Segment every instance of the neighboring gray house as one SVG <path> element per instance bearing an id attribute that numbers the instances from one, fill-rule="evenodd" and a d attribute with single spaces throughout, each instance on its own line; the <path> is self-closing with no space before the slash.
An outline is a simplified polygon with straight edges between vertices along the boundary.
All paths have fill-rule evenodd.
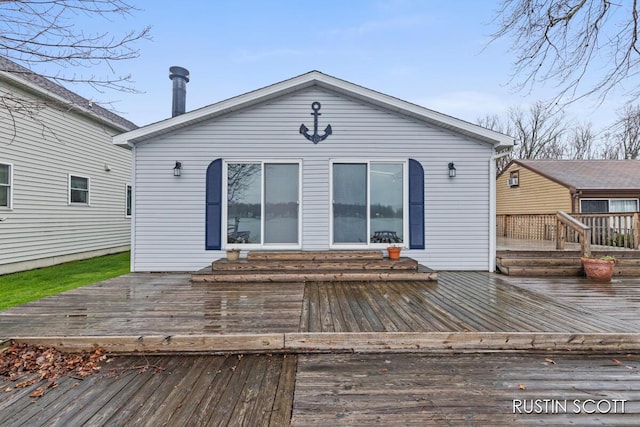
<path id="1" fill-rule="evenodd" d="M 104 254 L 127 250 L 130 246 L 131 205 L 127 203 L 130 190 L 131 151 L 111 144 L 113 135 L 137 128 L 134 124 L 98 106 L 70 91 L 4 58 L 0 59 L 0 145 L 0 274 L 4 274 Z"/>
<path id="2" fill-rule="evenodd" d="M 513 145 L 513 138 L 478 126 L 327 75 L 314 70 L 294 78 L 190 112 L 179 114 L 169 119 L 116 136 L 113 143 L 133 149 L 134 217 L 132 227 L 132 271 L 194 271 L 225 255 L 224 248 L 237 247 L 247 250 L 276 249 L 318 250 L 341 249 L 385 249 L 384 237 L 390 236 L 406 249 L 403 253 L 436 270 L 493 270 L 495 265 L 495 157 Z M 189 80 L 173 74 L 174 84 Z"/>

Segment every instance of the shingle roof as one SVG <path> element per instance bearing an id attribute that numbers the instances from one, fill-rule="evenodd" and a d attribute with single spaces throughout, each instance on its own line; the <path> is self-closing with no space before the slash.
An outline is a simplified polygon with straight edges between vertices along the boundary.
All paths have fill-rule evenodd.
<path id="1" fill-rule="evenodd" d="M 44 91 L 57 96 L 91 114 L 100 119 L 106 120 L 122 128 L 122 130 L 128 131 L 139 128 L 134 123 L 90 101 L 54 82 L 40 75 L 5 58 L 0 56 L 0 71 L 9 73 L 13 76 L 29 84 L 34 85 Z"/>
<path id="2" fill-rule="evenodd" d="M 522 165 L 557 182 L 575 189 L 590 190 L 640 189 L 640 160 L 517 160 L 513 162 Z"/>

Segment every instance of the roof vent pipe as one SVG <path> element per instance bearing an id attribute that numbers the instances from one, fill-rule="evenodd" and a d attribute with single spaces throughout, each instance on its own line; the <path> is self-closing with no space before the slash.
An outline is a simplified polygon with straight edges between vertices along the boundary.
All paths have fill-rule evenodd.
<path id="1" fill-rule="evenodd" d="M 183 114 L 186 110 L 186 85 L 189 81 L 189 71 L 183 67 L 175 66 L 171 66 L 169 70 L 170 72 L 169 77 L 173 82 L 172 114 L 173 117 Z"/>

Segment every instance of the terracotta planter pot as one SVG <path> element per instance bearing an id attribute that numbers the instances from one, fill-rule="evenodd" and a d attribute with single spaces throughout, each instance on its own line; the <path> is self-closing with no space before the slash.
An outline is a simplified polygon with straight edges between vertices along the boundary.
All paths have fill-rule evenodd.
<path id="1" fill-rule="evenodd" d="M 584 270 L 587 278 L 598 281 L 604 281 L 606 282 L 611 281 L 615 264 L 615 261 L 611 260 L 605 260 L 589 258 L 581 258 Z"/>
<path id="2" fill-rule="evenodd" d="M 400 257 L 400 253 L 402 248 L 398 247 L 388 247 L 387 250 L 389 259 L 396 260 L 398 260 Z"/>

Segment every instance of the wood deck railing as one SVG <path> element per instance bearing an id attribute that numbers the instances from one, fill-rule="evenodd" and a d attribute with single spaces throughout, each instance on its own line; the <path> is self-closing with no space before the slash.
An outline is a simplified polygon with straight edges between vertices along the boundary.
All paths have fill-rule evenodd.
<path id="1" fill-rule="evenodd" d="M 568 230 L 571 229 L 573 232 L 578 234 L 578 239 L 581 245 L 581 254 L 586 257 L 591 257 L 591 236 L 592 238 L 591 228 L 563 211 L 558 211 L 556 214 L 557 225 L 556 242 L 556 249 L 560 250 L 564 250 Z"/>
<path id="2" fill-rule="evenodd" d="M 610 213 L 588 214 L 569 214 L 574 218 L 591 228 L 591 244 L 598 245 L 636 249 L 640 249 L 640 228 L 639 213 Z M 557 214 L 505 214 L 497 215 L 496 228 L 497 235 L 502 237 L 527 240 L 542 240 L 555 241 L 558 235 Z M 565 226 L 565 242 L 580 242 L 579 232 Z"/>

